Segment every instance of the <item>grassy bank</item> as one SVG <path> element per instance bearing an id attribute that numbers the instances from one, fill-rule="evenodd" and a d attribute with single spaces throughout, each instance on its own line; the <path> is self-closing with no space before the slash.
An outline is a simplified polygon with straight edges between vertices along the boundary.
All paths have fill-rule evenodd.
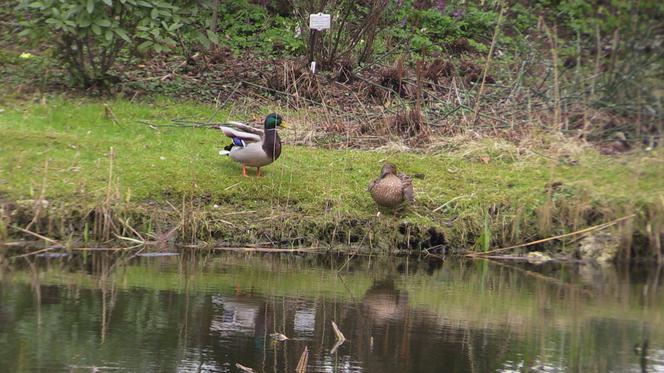
<path id="1" fill-rule="evenodd" d="M 291 122 L 293 129 L 282 131 L 286 144 L 281 159 L 264 170 L 264 177 L 243 179 L 238 165 L 216 154 L 227 141 L 218 131 L 198 128 L 162 127 L 155 129 L 139 122 L 169 123 L 175 117 L 189 117 L 200 121 L 234 119 L 208 105 L 169 102 L 135 103 L 120 100 L 107 102 L 56 98 L 42 105 L 12 101 L 0 115 L 0 198 L 4 206 L 2 236 L 17 234 L 14 224 L 62 241 L 105 241 L 119 236 L 185 242 L 212 242 L 229 245 L 266 243 L 288 245 L 354 244 L 369 248 L 420 248 L 440 245 L 481 250 L 569 232 L 635 213 L 637 218 L 616 226 L 626 238 L 654 239 L 661 231 L 664 166 L 660 152 L 607 157 L 571 143 L 552 153 L 545 145 L 529 146 L 490 142 L 471 142 L 436 148 L 425 154 L 388 149 L 376 151 L 330 150 L 289 145 L 305 135 L 312 125 L 296 120 Z M 377 209 L 366 191 L 366 184 L 378 174 L 381 160 L 393 161 L 405 172 L 415 176 L 416 204 L 396 216 Z M 285 113 L 286 118 L 303 118 L 295 113 Z"/>

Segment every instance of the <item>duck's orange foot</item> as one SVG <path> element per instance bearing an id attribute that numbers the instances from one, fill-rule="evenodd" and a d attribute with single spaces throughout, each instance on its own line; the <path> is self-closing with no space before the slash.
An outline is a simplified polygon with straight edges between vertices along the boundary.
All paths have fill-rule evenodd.
<path id="1" fill-rule="evenodd" d="M 261 176 L 260 167 L 257 167 L 256 174 L 257 177 L 260 177 Z"/>
<path id="2" fill-rule="evenodd" d="M 246 167 L 243 163 L 242 168 L 242 176 L 247 177 L 248 177 Z"/>

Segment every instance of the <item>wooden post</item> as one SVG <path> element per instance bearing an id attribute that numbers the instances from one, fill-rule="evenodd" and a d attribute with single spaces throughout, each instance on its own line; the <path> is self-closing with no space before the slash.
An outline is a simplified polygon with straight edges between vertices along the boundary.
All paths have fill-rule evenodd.
<path id="1" fill-rule="evenodd" d="M 308 61 L 311 65 L 311 62 L 315 61 L 314 57 L 315 57 L 314 49 L 316 44 L 316 41 L 319 31 L 314 29 L 310 29 L 309 40 L 309 57 Z"/>
<path id="2" fill-rule="evenodd" d="M 331 17 L 330 14 L 319 13 L 315 14 L 310 14 L 309 19 L 309 28 L 310 32 L 309 37 L 309 62 L 312 73 L 315 73 L 315 60 L 317 56 L 315 54 L 315 50 L 319 33 L 325 30 L 330 28 Z"/>

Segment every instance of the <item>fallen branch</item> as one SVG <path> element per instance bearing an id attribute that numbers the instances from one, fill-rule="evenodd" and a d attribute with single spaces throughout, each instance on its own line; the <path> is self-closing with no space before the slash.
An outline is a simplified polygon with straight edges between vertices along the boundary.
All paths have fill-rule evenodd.
<path id="1" fill-rule="evenodd" d="M 524 244 L 521 244 L 503 248 L 488 251 L 484 252 L 470 253 L 465 254 L 465 256 L 473 257 L 478 256 L 486 256 L 486 255 L 509 250 L 517 248 L 525 247 L 563 238 L 577 235 L 607 228 L 616 224 L 622 221 L 630 219 L 636 216 L 636 214 L 632 214 L 627 216 L 613 220 L 609 222 L 590 227 L 584 229 L 569 233 L 529 242 Z"/>
<path id="2" fill-rule="evenodd" d="M 12 228 L 22 232 L 33 236 L 54 244 L 60 244 L 55 240 L 39 234 L 23 228 L 13 225 L 12 224 Z"/>
<path id="3" fill-rule="evenodd" d="M 142 246 L 140 245 L 133 245 L 135 246 L 125 247 L 107 247 L 109 248 L 101 247 L 92 247 L 74 248 L 70 248 L 69 251 L 76 252 L 107 252 L 112 251 L 110 252 L 126 251 L 131 250 L 135 248 Z"/>
<path id="4" fill-rule="evenodd" d="M 311 247 L 305 248 L 284 249 L 274 248 L 248 247 L 216 247 L 212 250 L 222 251 L 245 252 L 254 252 L 277 253 L 296 253 L 303 252 L 307 253 L 317 252 L 319 249 Z"/>
<path id="5" fill-rule="evenodd" d="M 0 246 L 5 247 L 25 247 L 33 245 L 37 243 L 39 243 L 42 241 L 38 241 L 34 240 L 36 241 L 20 241 L 2 242 L 1 241 Z"/>
<path id="6" fill-rule="evenodd" d="M 61 245 L 53 245 L 55 246 L 51 246 L 44 249 L 39 250 L 24 254 L 13 256 L 8 259 L 11 259 L 22 258 L 36 255 L 44 253 L 52 250 L 65 248 Z"/>
<path id="7" fill-rule="evenodd" d="M 140 245 L 144 245 L 146 242 L 142 240 L 138 240 L 133 238 L 125 237 L 115 234 L 114 234 L 117 238 L 123 240 L 135 243 Z"/>

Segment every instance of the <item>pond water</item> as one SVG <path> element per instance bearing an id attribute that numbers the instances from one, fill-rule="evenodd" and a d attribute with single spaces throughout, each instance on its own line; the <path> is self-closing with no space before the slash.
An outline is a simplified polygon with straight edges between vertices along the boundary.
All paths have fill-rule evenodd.
<path id="1" fill-rule="evenodd" d="M 664 298 L 661 284 L 664 278 L 661 268 L 599 268 L 589 265 L 539 265 L 451 260 L 441 263 L 402 258 L 381 259 L 326 256 L 239 255 L 146 257 L 122 260 L 104 254 L 85 257 L 36 258 L 0 268 L 0 372 L 241 372 L 236 363 L 259 372 L 294 372 L 306 346 L 309 352 L 305 372 L 621 372 L 664 371 Z M 333 351 L 336 341 L 331 322 L 336 322 L 347 340 Z M 270 335 L 280 332 L 290 339 L 277 342 Z"/>

